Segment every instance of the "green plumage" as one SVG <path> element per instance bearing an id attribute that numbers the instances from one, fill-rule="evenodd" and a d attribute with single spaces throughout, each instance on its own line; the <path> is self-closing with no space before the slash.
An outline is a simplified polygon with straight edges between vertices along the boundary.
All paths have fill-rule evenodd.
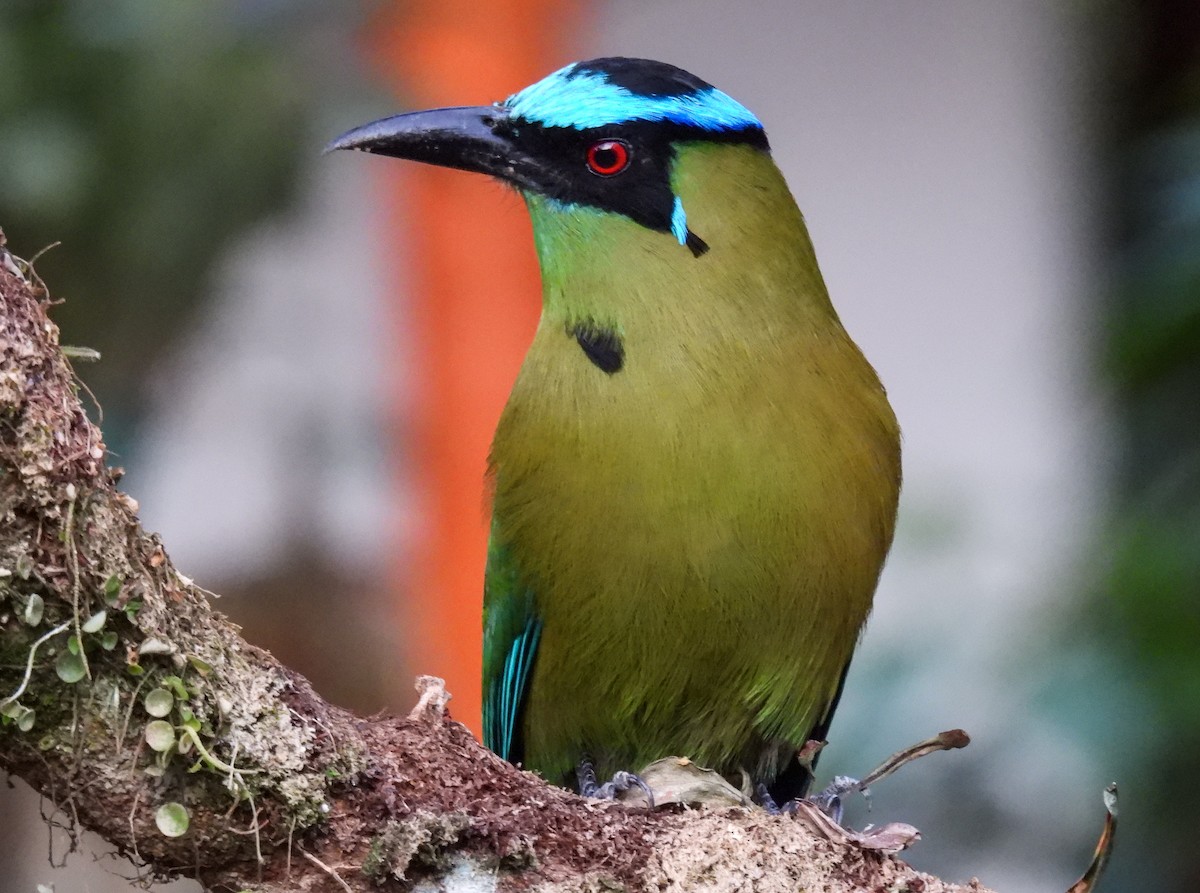
<path id="1" fill-rule="evenodd" d="M 496 432 L 491 455 L 495 499 L 485 598 L 484 695 L 488 745 L 558 783 L 587 752 L 603 777 L 674 753 L 731 774 L 742 768 L 768 783 L 828 712 L 864 622 L 893 531 L 900 480 L 898 429 L 881 384 L 842 327 L 829 301 L 800 212 L 769 154 L 748 145 L 686 142 L 676 145 L 670 185 L 711 250 L 698 259 L 672 239 L 619 215 L 526 193 L 543 277 L 544 305 L 540 325 Z M 580 323 L 611 329 L 623 342 L 624 367 L 608 375 L 587 357 L 570 332 Z M 515 708 L 499 708 L 513 643 L 537 624 L 536 655 L 516 682 L 524 696 Z"/>
<path id="2" fill-rule="evenodd" d="M 495 435 L 491 457 L 495 501 L 484 597 L 484 730 L 486 743 L 499 754 L 563 783 L 586 754 L 602 777 L 675 754 L 734 776 L 741 769 L 787 798 L 803 792 L 808 779 L 792 757 L 810 736 L 824 736 L 893 535 L 900 479 L 899 432 L 882 387 L 830 305 L 803 220 L 775 163 L 762 125 L 747 108 L 687 71 L 657 61 L 610 57 L 568 65 L 498 104 L 403 113 L 355 128 L 329 144 L 488 174 L 519 188 L 531 214 L 545 292 L 542 319 Z"/>

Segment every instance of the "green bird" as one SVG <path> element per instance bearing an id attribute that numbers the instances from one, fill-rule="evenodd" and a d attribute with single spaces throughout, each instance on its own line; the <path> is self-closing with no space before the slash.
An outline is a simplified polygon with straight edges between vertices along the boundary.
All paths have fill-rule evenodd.
<path id="1" fill-rule="evenodd" d="M 565 785 L 584 760 L 623 786 L 627 770 L 671 754 L 735 777 L 743 770 L 780 802 L 804 794 L 812 777 L 796 753 L 808 741 L 825 737 L 893 535 L 901 476 L 898 426 L 878 377 L 841 324 L 827 293 L 801 213 L 771 155 L 762 123 L 744 106 L 696 76 L 663 62 L 614 57 L 572 64 L 492 106 L 439 109 L 394 116 L 351 130 L 330 145 L 489 174 L 519 189 L 531 216 L 544 289 L 541 320 L 495 434 L 490 457 L 494 494 L 484 601 L 484 736 L 492 751 Z"/>

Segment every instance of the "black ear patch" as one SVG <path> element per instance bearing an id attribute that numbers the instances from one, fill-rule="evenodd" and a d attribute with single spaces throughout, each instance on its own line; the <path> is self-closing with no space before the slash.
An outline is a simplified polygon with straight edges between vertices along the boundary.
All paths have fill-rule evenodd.
<path id="1" fill-rule="evenodd" d="M 599 325 L 591 321 L 584 321 L 567 327 L 567 334 L 574 337 L 589 361 L 608 375 L 612 375 L 621 370 L 624 362 L 624 350 L 623 343 L 619 335 L 611 329 Z"/>

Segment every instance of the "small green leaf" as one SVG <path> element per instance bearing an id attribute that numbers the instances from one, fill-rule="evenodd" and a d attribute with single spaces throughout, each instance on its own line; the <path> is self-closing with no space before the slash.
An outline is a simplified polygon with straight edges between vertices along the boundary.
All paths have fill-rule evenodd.
<path id="1" fill-rule="evenodd" d="M 81 650 L 79 639 L 73 635 L 67 640 L 68 651 L 74 655 L 79 655 Z"/>
<path id="2" fill-rule="evenodd" d="M 5 703 L 0 709 L 0 716 L 8 718 L 16 718 L 25 708 L 18 702 L 14 702 Z"/>
<path id="3" fill-rule="evenodd" d="M 94 614 L 83 624 L 81 628 L 84 633 L 94 634 L 100 631 L 104 627 L 107 617 L 107 610 L 100 610 Z"/>
<path id="4" fill-rule="evenodd" d="M 162 678 L 162 684 L 171 690 L 175 697 L 182 701 L 186 701 L 190 698 L 190 694 L 181 679 L 173 674 Z"/>
<path id="5" fill-rule="evenodd" d="M 145 672 L 144 668 L 137 664 L 127 664 L 127 673 L 130 675 L 135 677 L 143 675 Z"/>
<path id="6" fill-rule="evenodd" d="M 25 608 L 24 615 L 24 619 L 25 623 L 31 626 L 36 626 L 41 622 L 44 612 L 44 601 L 42 597 L 36 593 L 31 594 Z"/>
<path id="7" fill-rule="evenodd" d="M 104 583 L 103 590 L 106 600 L 110 598 L 114 601 L 119 593 L 121 585 L 121 580 L 119 576 L 115 575 L 111 575 Z"/>
<path id="8" fill-rule="evenodd" d="M 34 564 L 32 558 L 27 554 L 22 554 L 16 559 L 15 566 L 15 570 L 18 576 L 23 580 L 28 580 L 31 576 Z"/>
<path id="9" fill-rule="evenodd" d="M 100 640 L 101 647 L 107 651 L 111 651 L 115 648 L 119 641 L 117 633 L 112 631 L 106 631 L 103 635 Z"/>
<path id="10" fill-rule="evenodd" d="M 68 684 L 73 684 L 78 682 L 86 676 L 86 667 L 82 657 L 77 653 L 68 650 L 60 653 L 55 663 L 55 669 L 58 676 L 62 681 Z"/>
<path id="11" fill-rule="evenodd" d="M 187 704 L 181 704 L 179 710 L 181 718 L 184 724 L 188 724 L 195 719 L 193 712 Z"/>
<path id="12" fill-rule="evenodd" d="M 29 732 L 33 727 L 35 722 L 36 714 L 32 708 L 25 708 L 20 715 L 16 718 L 17 727 L 22 733 Z"/>
<path id="13" fill-rule="evenodd" d="M 195 656 L 189 656 L 188 660 L 192 667 L 202 676 L 208 676 L 212 670 L 212 665 Z"/>
<path id="14" fill-rule="evenodd" d="M 146 712 L 152 716 L 160 718 L 168 716 L 174 705 L 174 698 L 170 692 L 162 688 L 158 688 L 151 691 L 145 696 L 144 705 Z"/>
<path id="15" fill-rule="evenodd" d="M 155 819 L 158 830 L 165 836 L 173 838 L 182 836 L 188 829 L 190 819 L 188 811 L 183 805 L 176 802 L 172 802 L 162 805 L 156 812 Z"/>
<path id="16" fill-rule="evenodd" d="M 161 753 L 170 749 L 175 742 L 175 731 L 171 724 L 163 720 L 154 720 L 147 724 L 144 733 L 145 740 L 151 749 Z"/>

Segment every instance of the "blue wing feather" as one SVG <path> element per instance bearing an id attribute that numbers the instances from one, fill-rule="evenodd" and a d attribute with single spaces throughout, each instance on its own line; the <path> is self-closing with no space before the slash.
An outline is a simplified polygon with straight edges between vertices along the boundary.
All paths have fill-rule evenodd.
<path id="1" fill-rule="evenodd" d="M 519 763 L 523 756 L 523 739 L 520 726 L 542 630 L 542 622 L 536 613 L 533 593 L 520 582 L 514 562 L 508 549 L 498 545 L 494 537 L 489 544 L 484 601 L 484 638 L 483 721 L 484 743 L 504 759 Z"/>
<path id="2" fill-rule="evenodd" d="M 495 751 L 506 759 L 520 759 L 514 752 L 514 736 L 531 676 L 530 671 L 532 667 L 541 633 L 542 621 L 531 618 L 508 652 L 504 667 L 498 716 L 499 747 Z"/>

